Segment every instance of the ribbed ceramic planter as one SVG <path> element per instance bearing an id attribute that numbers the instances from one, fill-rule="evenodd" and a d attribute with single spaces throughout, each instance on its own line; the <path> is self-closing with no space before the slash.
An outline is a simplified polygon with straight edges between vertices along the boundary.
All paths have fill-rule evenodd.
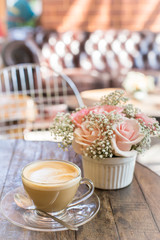
<path id="1" fill-rule="evenodd" d="M 110 190 L 123 188 L 127 186 L 132 182 L 134 173 L 135 164 L 137 153 L 136 151 L 133 157 L 119 157 L 107 158 L 98 160 L 83 156 L 82 155 L 83 166 L 84 176 L 92 180 L 96 188 L 105 189 L 110 189 Z"/>

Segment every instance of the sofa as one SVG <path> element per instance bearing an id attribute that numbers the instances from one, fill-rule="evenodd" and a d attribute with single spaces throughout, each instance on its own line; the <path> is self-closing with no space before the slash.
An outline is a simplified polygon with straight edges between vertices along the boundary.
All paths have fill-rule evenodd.
<path id="1" fill-rule="evenodd" d="M 148 31 L 142 31 L 116 30 L 112 29 L 106 30 L 98 30 L 93 32 L 77 31 L 69 31 L 61 33 L 53 30 L 45 30 L 39 27 L 32 31 L 22 39 L 19 40 L 10 38 L 4 46 L 2 52 L 3 63 L 6 66 L 16 63 L 27 62 L 35 62 L 41 65 L 46 65 L 57 71 L 62 71 L 70 77 L 74 81 L 80 92 L 86 90 L 90 89 L 114 87 L 122 87 L 122 82 L 129 71 L 133 70 L 142 72 L 148 75 L 152 75 L 155 79 L 155 83 L 159 82 L 160 60 L 160 33 L 155 33 Z"/>

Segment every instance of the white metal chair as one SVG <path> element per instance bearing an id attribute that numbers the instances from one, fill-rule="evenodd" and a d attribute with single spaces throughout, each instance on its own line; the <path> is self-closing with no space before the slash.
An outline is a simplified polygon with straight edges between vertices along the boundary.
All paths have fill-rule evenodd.
<path id="1" fill-rule="evenodd" d="M 23 138 L 24 130 L 41 130 L 48 129 L 51 123 L 53 118 L 57 112 L 62 111 L 67 111 L 68 104 L 68 100 L 77 101 L 77 106 L 82 107 L 83 103 L 79 92 L 73 81 L 69 77 L 62 73 L 57 73 L 50 69 L 44 66 L 40 66 L 36 64 L 20 64 L 1 69 L 0 72 L 0 138 Z"/>

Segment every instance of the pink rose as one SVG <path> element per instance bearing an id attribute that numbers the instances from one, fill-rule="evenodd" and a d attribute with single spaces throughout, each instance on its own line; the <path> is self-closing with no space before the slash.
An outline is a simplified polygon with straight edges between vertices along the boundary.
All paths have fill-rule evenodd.
<path id="1" fill-rule="evenodd" d="M 134 153 L 134 151 L 130 151 L 132 146 L 140 142 L 144 137 L 145 136 L 141 133 L 140 132 L 140 127 L 138 123 L 135 119 L 124 119 L 124 121 L 113 125 L 113 129 L 114 131 L 115 137 L 112 138 L 111 141 L 112 146 L 114 155 L 117 156 L 131 157 Z"/>
<path id="2" fill-rule="evenodd" d="M 143 121 L 146 125 L 147 126 L 152 125 L 157 122 L 155 119 L 147 116 L 143 113 L 139 113 L 141 114 L 136 114 L 136 117 L 134 117 L 138 120 L 139 119 Z"/>
<path id="3" fill-rule="evenodd" d="M 85 108 L 83 109 L 82 109 L 79 111 L 71 114 L 71 118 L 73 122 L 76 126 L 80 126 L 82 122 L 82 120 L 84 117 L 84 116 L 88 115 L 89 111 L 90 110 Z"/>
<path id="4" fill-rule="evenodd" d="M 80 127 L 81 124 L 83 120 L 83 118 L 91 112 L 95 113 L 96 114 L 101 114 L 106 112 L 111 113 L 109 112 L 114 111 L 118 113 L 122 113 L 123 109 L 122 107 L 112 106 L 108 105 L 105 105 L 101 106 L 97 106 L 86 109 L 87 108 L 82 109 L 79 111 L 75 113 L 73 113 L 71 114 L 71 118 L 73 122 L 75 125 Z"/>
<path id="5" fill-rule="evenodd" d="M 88 146 L 90 146 L 93 142 L 95 140 L 99 138 L 100 140 L 101 136 L 101 132 L 97 124 L 91 125 L 89 121 L 86 121 L 81 124 L 81 128 L 79 128 L 75 129 L 74 134 L 74 139 L 72 143 L 73 149 L 74 149 L 76 153 L 81 154 L 83 149 L 84 149 Z"/>
<path id="6" fill-rule="evenodd" d="M 95 113 L 100 114 L 104 112 L 108 112 L 109 113 L 113 111 L 118 112 L 116 113 L 120 113 L 124 110 L 122 109 L 124 108 L 115 106 L 108 105 L 104 105 L 102 106 L 98 106 L 90 108 L 90 112 L 91 111 Z"/>

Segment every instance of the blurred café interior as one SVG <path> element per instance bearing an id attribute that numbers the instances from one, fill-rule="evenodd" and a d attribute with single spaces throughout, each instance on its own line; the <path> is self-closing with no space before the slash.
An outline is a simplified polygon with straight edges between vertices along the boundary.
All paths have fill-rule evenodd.
<path id="1" fill-rule="evenodd" d="M 160 27 L 160 0 L 59 0 L 1 0 L 0 7 L 0 124 L 0 139 L 13 138 L 28 138 L 33 137 L 32 133 L 36 133 L 41 131 L 46 132 L 50 126 L 52 120 L 57 112 L 71 111 L 84 105 L 91 106 L 104 95 L 113 90 L 121 88 L 125 90 L 130 102 L 135 104 L 150 116 L 156 117 L 158 120 L 160 116 Z M 42 136 L 48 138 L 47 134 Z"/>

